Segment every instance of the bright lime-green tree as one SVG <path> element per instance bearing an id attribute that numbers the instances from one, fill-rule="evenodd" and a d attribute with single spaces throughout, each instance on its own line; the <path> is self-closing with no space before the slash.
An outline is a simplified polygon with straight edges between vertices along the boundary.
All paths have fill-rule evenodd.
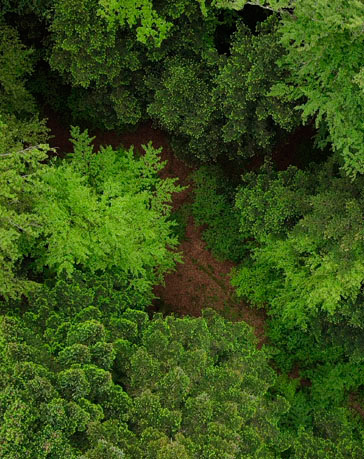
<path id="1" fill-rule="evenodd" d="M 177 243 L 172 231 L 173 223 L 169 220 L 171 193 L 179 190 L 172 179 L 162 180 L 157 176 L 164 164 L 159 161 L 158 152 L 150 145 L 145 148 L 145 154 L 136 159 L 131 151 L 103 148 L 99 155 L 94 154 L 87 132 L 81 134 L 76 127 L 73 131 L 75 147 L 70 159 L 58 165 L 44 165 L 45 154 L 39 148 L 7 153 L 1 159 L 1 178 L 4 183 L 2 190 L 3 213 L 2 228 L 4 235 L 2 242 L 4 246 L 3 267 L 4 277 L 1 294 L 11 295 L 12 287 L 10 279 L 17 283 L 16 271 L 20 269 L 22 260 L 26 255 L 31 261 L 27 268 L 34 272 L 48 270 L 51 276 L 64 274 L 70 276 L 76 268 L 88 274 L 111 272 L 117 277 L 130 280 L 137 290 L 150 292 L 152 285 L 161 281 L 163 273 L 171 269 L 178 257 L 173 250 Z"/>
<path id="2" fill-rule="evenodd" d="M 154 280 L 159 281 L 163 272 L 173 267 L 176 256 L 171 250 L 176 244 L 176 240 L 171 235 L 171 223 L 167 218 L 170 212 L 171 193 L 181 189 L 173 183 L 176 179 L 159 179 L 158 172 L 166 165 L 159 161 L 158 152 L 150 145 L 145 148 L 145 153 L 139 157 L 135 157 L 132 150 L 126 151 L 122 149 L 114 151 L 111 147 L 102 148 L 99 154 L 94 153 L 87 132 L 81 133 L 76 127 L 72 132 L 75 146 L 70 161 L 66 161 L 58 166 L 45 169 L 41 176 L 42 188 L 39 198 L 35 204 L 36 211 L 43 220 L 44 242 L 39 241 L 33 252 L 39 266 L 46 266 L 60 273 L 64 271 L 70 275 L 76 265 L 92 272 L 101 272 L 109 270 L 123 271 L 146 282 L 150 276 Z"/>
<path id="3" fill-rule="evenodd" d="M 276 86 L 273 92 L 297 101 L 303 112 L 303 120 L 315 116 L 317 127 L 321 124 L 327 126 L 328 136 L 334 147 L 344 158 L 344 167 L 351 176 L 364 171 L 364 161 L 362 115 L 364 105 L 363 90 L 363 49 L 362 26 L 364 7 L 361 1 L 346 2 L 341 0 L 333 1 L 295 1 L 293 12 L 282 15 L 281 41 L 288 54 L 282 58 L 281 64 L 290 71 L 291 77 L 290 81 Z"/>

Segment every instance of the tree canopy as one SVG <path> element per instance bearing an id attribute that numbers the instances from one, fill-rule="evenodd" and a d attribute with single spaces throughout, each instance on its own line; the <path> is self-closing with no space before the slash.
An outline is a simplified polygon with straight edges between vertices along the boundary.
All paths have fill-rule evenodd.
<path id="1" fill-rule="evenodd" d="M 363 30 L 364 7 L 362 0 L 157 0 L 3 0 L 0 5 L 0 452 L 1 458 L 169 459 L 363 458 L 364 354 L 363 327 L 364 240 Z M 97 148 L 101 136 L 119 140 Z M 66 152 L 66 131 L 70 131 L 72 153 Z M 146 135 L 167 150 L 163 154 Z"/>

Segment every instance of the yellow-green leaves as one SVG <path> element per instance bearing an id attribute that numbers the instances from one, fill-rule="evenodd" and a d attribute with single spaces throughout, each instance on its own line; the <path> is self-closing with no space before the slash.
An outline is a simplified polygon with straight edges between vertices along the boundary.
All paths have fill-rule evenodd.
<path id="1" fill-rule="evenodd" d="M 153 7 L 152 0 L 140 0 L 136 1 L 132 0 L 99 0 L 99 5 L 98 14 L 105 19 L 110 29 L 120 26 L 122 27 L 127 25 L 131 28 L 137 25 L 136 32 L 136 36 L 137 40 L 144 44 L 151 42 L 158 48 L 167 35 L 173 24 L 160 16 Z"/>
<path id="2" fill-rule="evenodd" d="M 42 175 L 41 192 L 35 205 L 36 212 L 42 221 L 42 239 L 38 240 L 33 252 L 39 267 L 47 266 L 59 274 L 65 272 L 70 276 L 76 267 L 93 272 L 115 271 L 134 278 L 151 279 L 159 279 L 163 272 L 172 268 L 178 257 L 170 248 L 176 247 L 177 241 L 172 234 L 171 227 L 172 223 L 167 219 L 170 211 L 171 193 L 182 189 L 175 185 L 173 179 L 162 180 L 156 175 L 163 166 L 159 161 L 158 152 L 150 145 L 145 148 L 145 154 L 138 159 L 134 157 L 132 150 L 126 151 L 122 149 L 114 151 L 111 147 L 102 148 L 98 154 L 93 153 L 87 133 L 82 133 L 73 128 L 75 150 L 69 162 L 65 162 L 59 166 L 46 168 Z"/>

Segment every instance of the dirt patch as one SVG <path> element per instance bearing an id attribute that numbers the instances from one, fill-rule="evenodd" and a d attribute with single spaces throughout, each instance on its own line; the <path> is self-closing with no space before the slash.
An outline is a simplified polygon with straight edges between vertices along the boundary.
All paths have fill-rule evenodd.
<path id="1" fill-rule="evenodd" d="M 51 148 L 55 148 L 57 155 L 63 157 L 65 153 L 69 153 L 73 151 L 73 144 L 69 140 L 71 136 L 70 133 L 70 129 L 64 125 L 59 117 L 49 108 L 44 108 L 44 115 L 47 119 L 47 126 L 50 131 L 50 138 L 48 142 Z"/>
<path id="2" fill-rule="evenodd" d="M 300 369 L 298 365 L 296 365 L 288 374 L 289 377 L 293 379 L 299 379 L 300 385 L 303 387 L 310 387 L 312 386 L 312 382 L 308 379 L 306 378 L 302 378 L 300 375 Z"/>
<path id="3" fill-rule="evenodd" d="M 177 249 L 183 254 L 184 263 L 177 265 L 175 271 L 166 275 L 164 285 L 156 286 L 154 292 L 158 298 L 151 309 L 182 315 L 200 316 L 203 308 L 209 307 L 213 308 L 231 320 L 244 320 L 253 327 L 261 347 L 266 340 L 264 327 L 266 316 L 265 311 L 251 308 L 246 304 L 238 300 L 229 280 L 229 273 L 234 265 L 230 262 L 222 262 L 215 259 L 202 239 L 202 228 L 195 225 L 191 216 L 186 227 L 186 238 Z M 189 178 L 193 169 L 176 157 L 170 149 L 167 137 L 162 131 L 153 129 L 151 123 L 142 124 L 135 132 L 120 134 L 113 132 L 91 131 L 89 134 L 96 137 L 93 142 L 96 151 L 103 145 L 110 145 L 116 148 L 122 144 L 126 149 L 133 145 L 139 152 L 143 151 L 142 146 L 152 141 L 152 145 L 156 148 L 162 148 L 161 159 L 168 162 L 161 173 L 161 178 L 177 177 L 179 184 L 188 187 L 182 192 L 173 195 L 173 207 L 176 211 L 181 205 L 191 200 L 192 185 Z M 70 136 L 69 131 L 53 112 L 48 111 L 48 124 L 54 137 L 51 141 L 51 145 L 58 148 L 59 152 L 72 152 L 72 145 L 68 140 Z"/>
<path id="4" fill-rule="evenodd" d="M 234 265 L 229 261 L 222 262 L 215 259 L 202 239 L 202 228 L 195 225 L 191 217 L 186 228 L 186 240 L 181 243 L 179 249 L 183 254 L 184 263 L 177 266 L 176 271 L 165 275 L 165 286 L 156 286 L 155 293 L 162 301 L 165 314 L 172 312 L 178 315 L 200 316 L 203 308 L 210 307 L 218 311 L 225 317 L 233 321 L 244 320 L 252 326 L 259 341 L 260 347 L 265 341 L 265 325 L 266 315 L 264 310 L 253 309 L 237 299 L 235 292 L 230 283 L 229 273 Z"/>
<path id="5" fill-rule="evenodd" d="M 359 415 L 364 421 L 364 409 L 362 405 L 362 404 L 359 403 L 358 399 L 357 394 L 351 393 L 349 397 L 349 407 L 359 414 Z"/>

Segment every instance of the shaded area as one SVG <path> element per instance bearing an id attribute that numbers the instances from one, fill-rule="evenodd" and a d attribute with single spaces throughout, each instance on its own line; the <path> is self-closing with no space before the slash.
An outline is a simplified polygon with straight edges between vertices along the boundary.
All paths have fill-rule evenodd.
<path id="1" fill-rule="evenodd" d="M 357 393 L 351 393 L 349 396 L 349 407 L 357 413 L 358 413 L 360 417 L 364 420 L 364 413 L 363 400 L 360 400 Z"/>
<path id="2" fill-rule="evenodd" d="M 327 156 L 327 152 L 324 153 L 314 145 L 317 132 L 312 123 L 300 126 L 290 133 L 283 137 L 273 150 L 271 155 L 267 155 L 273 162 L 277 170 L 281 171 L 286 170 L 290 165 L 295 166 L 298 168 L 304 168 L 311 162 L 321 162 L 325 160 Z M 256 155 L 245 163 L 245 171 L 251 171 L 259 169 L 264 163 L 265 159 L 265 155 Z M 242 170 L 241 174 L 245 172 Z"/>
<path id="3" fill-rule="evenodd" d="M 258 5 L 246 3 L 243 8 L 237 12 L 239 16 L 243 19 L 243 21 L 249 28 L 253 34 L 257 35 L 256 27 L 260 23 L 264 21 L 274 13 L 271 10 L 263 8 Z"/>
<path id="4" fill-rule="evenodd" d="M 296 365 L 288 374 L 288 376 L 292 379 L 299 379 L 299 380 L 301 387 L 310 387 L 312 386 L 312 382 L 308 379 L 306 378 L 302 378 L 300 374 L 300 369 L 298 365 Z"/>

